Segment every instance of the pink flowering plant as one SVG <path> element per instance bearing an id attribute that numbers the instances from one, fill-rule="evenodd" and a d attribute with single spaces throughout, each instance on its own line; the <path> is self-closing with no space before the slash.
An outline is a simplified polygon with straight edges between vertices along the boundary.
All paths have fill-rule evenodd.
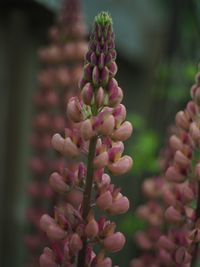
<path id="1" fill-rule="evenodd" d="M 138 208 L 138 216 L 144 219 L 148 222 L 149 226 L 146 230 L 137 233 L 136 238 L 138 244 L 144 252 L 139 258 L 135 259 L 131 262 L 131 267 L 143 267 L 147 265 L 154 267 L 197 267 L 200 260 L 199 246 L 200 236 L 200 163 L 199 159 L 200 131 L 200 122 L 199 118 L 200 106 L 200 72 L 196 76 L 196 82 L 191 89 L 191 95 L 192 99 L 188 102 L 185 109 L 176 113 L 176 123 L 173 129 L 173 133 L 169 139 L 168 146 L 163 155 L 162 163 L 163 167 L 163 174 L 155 178 L 146 180 L 143 185 L 143 189 L 148 198 L 148 202 Z"/>
<path id="2" fill-rule="evenodd" d="M 39 266 L 39 256 L 44 246 L 48 244 L 45 232 L 41 231 L 39 222 L 41 215 L 48 211 L 51 212 L 52 208 L 56 199 L 56 195 L 50 186 L 47 182 L 49 176 L 54 169 L 62 166 L 64 161 L 60 155 L 52 155 L 51 138 L 55 132 L 63 133 L 66 125 L 70 128 L 71 122 L 65 119 L 65 112 L 67 100 L 73 95 L 77 93 L 77 84 L 82 75 L 82 66 L 87 45 L 85 39 L 86 34 L 79 0 L 64 0 L 58 17 L 55 24 L 49 30 L 49 42 L 47 46 L 40 48 L 39 52 L 39 56 L 41 67 L 38 77 L 38 87 L 33 96 L 34 111 L 32 133 L 31 138 L 32 154 L 30 163 L 32 178 L 28 185 L 27 190 L 30 200 L 30 205 L 26 212 L 29 230 L 25 237 L 25 243 L 28 250 L 27 266 L 31 267 L 35 267 Z"/>
<path id="3" fill-rule="evenodd" d="M 69 99 L 67 106 L 67 117 L 72 123 L 71 128 L 66 128 L 64 137 L 58 133 L 52 136 L 52 144 L 55 150 L 67 159 L 67 165 L 50 175 L 50 184 L 54 191 L 59 194 L 59 200 L 54 209 L 54 217 L 46 214 L 41 217 L 40 224 L 42 229 L 47 235 L 51 245 L 45 248 L 40 258 L 40 267 L 112 267 L 112 260 L 106 256 L 106 252 L 117 252 L 122 249 L 125 243 L 125 236 L 120 232 L 116 231 L 116 224 L 109 220 L 106 215 L 117 215 L 125 213 L 129 208 L 129 201 L 114 184 L 111 180 L 111 175 L 121 175 L 129 171 L 132 166 L 132 159 L 128 155 L 123 156 L 124 147 L 123 142 L 132 135 L 132 124 L 126 120 L 126 108 L 122 103 L 123 93 L 115 78 L 117 71 L 115 46 L 112 19 L 108 13 L 103 12 L 96 16 L 93 30 L 91 34 L 88 51 L 85 57 L 85 63 L 83 71 L 83 76 L 80 82 L 80 94 Z M 72 158 L 74 163 L 69 164 Z"/>

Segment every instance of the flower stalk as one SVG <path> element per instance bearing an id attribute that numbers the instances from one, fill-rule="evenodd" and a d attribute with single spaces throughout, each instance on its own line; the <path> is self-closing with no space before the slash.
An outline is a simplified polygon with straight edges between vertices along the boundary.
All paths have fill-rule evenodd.
<path id="1" fill-rule="evenodd" d="M 97 137 L 93 137 L 90 142 L 89 150 L 88 155 L 88 161 L 87 168 L 88 172 L 87 174 L 85 188 L 83 198 L 83 220 L 86 221 L 88 215 L 91 207 L 91 198 L 93 182 L 94 169 L 93 164 L 94 159 L 95 155 L 96 145 L 97 141 Z M 85 262 L 86 255 L 87 241 L 85 237 L 83 240 L 83 248 L 80 252 L 78 256 L 78 263 L 77 267 L 81 267 L 83 263 L 84 262 Z"/>

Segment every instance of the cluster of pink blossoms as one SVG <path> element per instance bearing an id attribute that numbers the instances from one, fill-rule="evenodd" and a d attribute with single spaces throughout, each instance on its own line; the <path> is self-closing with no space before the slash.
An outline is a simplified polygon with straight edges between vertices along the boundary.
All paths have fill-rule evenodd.
<path id="1" fill-rule="evenodd" d="M 41 216 L 51 207 L 55 200 L 55 194 L 47 182 L 50 173 L 64 164 L 63 158 L 51 154 L 51 138 L 53 134 L 57 132 L 62 133 L 65 126 L 70 127 L 70 122 L 66 120 L 64 115 L 68 98 L 77 91 L 77 84 L 81 77 L 82 73 L 82 65 L 87 46 L 85 40 L 85 32 L 83 20 L 81 16 L 80 4 L 78 0 L 64 0 L 60 15 L 55 26 L 51 27 L 49 32 L 50 44 L 46 47 L 39 50 L 39 55 L 42 66 L 38 79 L 39 83 L 39 87 L 34 96 L 35 113 L 33 120 L 33 133 L 31 137 L 31 143 L 33 150 L 33 155 L 31 159 L 32 180 L 27 189 L 28 193 L 31 198 L 31 204 L 27 212 L 27 216 L 30 223 L 30 233 L 26 235 L 25 242 L 29 250 L 28 266 L 34 267 L 39 266 L 38 259 L 42 249 L 48 243 L 45 233 L 41 231 L 39 221 Z"/>
<path id="2" fill-rule="evenodd" d="M 195 267 L 199 259 L 200 223 L 200 163 L 199 158 L 200 136 L 200 121 L 199 117 L 200 111 L 200 72 L 196 76 L 196 82 L 191 89 L 191 94 L 192 100 L 187 103 L 186 107 L 183 111 L 179 111 L 176 115 L 176 125 L 173 130 L 174 132 L 169 139 L 169 147 L 166 151 L 166 157 L 164 167 L 165 173 L 160 178 L 152 179 L 145 181 L 143 188 L 149 199 L 148 203 L 138 208 L 138 215 L 149 223 L 150 227 L 146 230 L 137 234 L 136 238 L 140 246 L 145 252 L 140 258 L 132 261 L 131 266 L 136 267 L 143 267 L 147 264 L 152 267 Z"/>
<path id="3" fill-rule="evenodd" d="M 114 77 L 117 71 L 114 37 L 111 16 L 103 11 L 96 18 L 89 44 L 89 50 L 86 55 L 86 60 L 80 85 L 80 95 L 69 99 L 67 107 L 68 119 L 73 122 L 73 127 L 65 129 L 65 138 L 56 133 L 52 139 L 53 147 L 69 160 L 73 158 L 73 164 L 68 164 L 57 172 L 52 173 L 50 177 L 50 185 L 59 195 L 59 202 L 54 209 L 54 216 L 42 215 L 40 222 L 41 228 L 47 233 L 51 246 L 45 248 L 40 260 L 40 267 L 112 267 L 112 260 L 105 256 L 105 252 L 116 252 L 122 249 L 125 243 L 125 238 L 123 234 L 115 231 L 116 224 L 107 219 L 105 215 L 101 215 L 97 218 L 96 212 L 106 212 L 111 215 L 116 215 L 124 213 L 129 209 L 129 201 L 121 192 L 120 188 L 116 188 L 112 182 L 109 174 L 116 175 L 122 175 L 132 168 L 132 159 L 128 156 L 122 156 L 124 148 L 123 142 L 132 134 L 132 125 L 126 121 L 126 109 L 121 103 L 123 96 L 122 91 Z"/>

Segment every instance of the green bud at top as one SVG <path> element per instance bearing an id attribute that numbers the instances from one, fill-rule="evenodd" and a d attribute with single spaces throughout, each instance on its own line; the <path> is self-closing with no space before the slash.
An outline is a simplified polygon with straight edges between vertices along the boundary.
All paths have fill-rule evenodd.
<path id="1" fill-rule="evenodd" d="M 108 24 L 112 24 L 112 20 L 111 15 L 107 12 L 104 11 L 100 13 L 95 17 L 95 21 L 96 23 L 101 25 L 104 26 Z"/>

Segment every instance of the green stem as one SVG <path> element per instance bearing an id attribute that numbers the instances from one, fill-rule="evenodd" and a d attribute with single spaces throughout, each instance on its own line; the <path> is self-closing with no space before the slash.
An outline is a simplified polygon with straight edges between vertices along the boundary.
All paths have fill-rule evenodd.
<path id="1" fill-rule="evenodd" d="M 96 146 L 97 140 L 97 135 L 90 140 L 90 141 L 88 157 L 87 168 L 87 173 L 86 182 L 83 199 L 83 209 L 82 216 L 84 221 L 86 220 L 91 207 L 91 200 L 93 181 L 94 169 L 93 162 L 95 155 Z M 82 241 L 83 241 L 83 247 L 78 256 L 78 262 L 77 267 L 85 267 L 85 263 L 87 244 L 87 240 L 85 236 Z"/>
<path id="2" fill-rule="evenodd" d="M 194 252 L 192 257 L 191 266 L 192 267 L 196 267 L 198 257 L 199 247 L 199 243 L 196 243 L 195 246 Z M 197 201 L 196 216 L 196 222 L 200 217 L 200 182 L 198 182 L 198 192 Z"/>

